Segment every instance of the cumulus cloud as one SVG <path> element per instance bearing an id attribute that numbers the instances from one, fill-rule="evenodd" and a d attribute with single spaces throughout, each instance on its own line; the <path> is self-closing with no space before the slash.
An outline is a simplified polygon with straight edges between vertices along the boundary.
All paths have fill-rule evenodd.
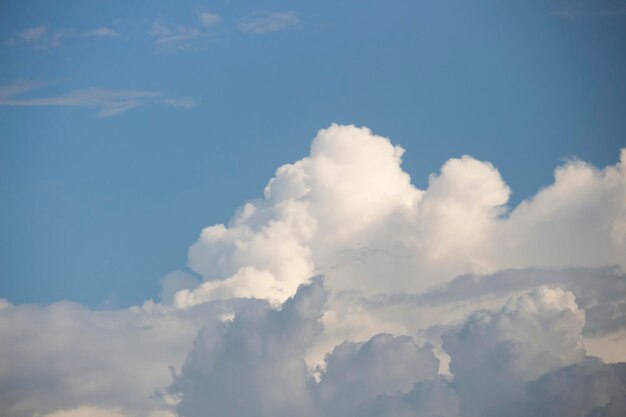
<path id="1" fill-rule="evenodd" d="M 557 287 L 542 286 L 509 299 L 500 309 L 476 312 L 459 325 L 449 327 L 443 334 L 444 348 L 451 357 L 451 379 L 438 374 L 439 363 L 430 344 L 419 345 L 411 336 L 377 335 L 364 342 L 343 342 L 327 355 L 316 376 L 307 369 L 302 357 L 322 331 L 321 313 L 327 300 L 320 279 L 300 288 L 277 312 L 267 304 L 258 304 L 248 310 L 241 310 L 232 322 L 221 323 L 219 328 L 204 328 L 182 370 L 170 390 L 170 394 L 179 396 L 178 414 L 190 417 L 204 415 L 208 409 L 225 416 L 286 416 L 295 414 L 305 416 L 490 416 L 513 415 L 526 416 L 549 415 L 584 416 L 591 412 L 617 416 L 623 412 L 625 386 L 613 367 L 593 358 L 587 358 L 582 339 L 585 312 L 577 306 L 574 295 Z M 579 389 L 583 395 L 571 402 Z"/>
<path id="2" fill-rule="evenodd" d="M 280 167 L 265 189 L 263 198 L 251 201 L 241 207 L 228 226 L 219 224 L 206 228 L 189 251 L 188 265 L 206 281 L 197 291 L 178 294 L 177 302 L 182 306 L 218 297 L 249 296 L 268 299 L 278 303 L 293 294 L 298 285 L 316 273 L 323 273 L 334 291 L 360 290 L 365 296 L 386 292 L 422 292 L 443 284 L 464 273 L 489 273 L 508 268 L 625 265 L 626 255 L 626 171 L 623 166 L 625 151 L 619 164 L 600 170 L 580 161 L 570 161 L 555 171 L 555 182 L 509 212 L 505 207 L 510 191 L 495 167 L 467 156 L 447 161 L 438 175 L 432 175 L 427 189 L 421 190 L 413 186 L 408 175 L 401 167 L 402 148 L 364 128 L 334 125 L 319 132 L 312 144 L 310 155 L 302 160 Z"/>
<path id="3" fill-rule="evenodd" d="M 70 415 L 80 415 L 82 406 L 97 407 L 103 413 L 120 413 L 125 416 L 149 417 L 152 413 L 171 410 L 171 399 L 156 394 L 171 382 L 172 371 L 181 367 L 200 328 L 213 321 L 219 321 L 241 308 L 246 302 L 231 302 L 225 303 L 211 303 L 186 311 L 178 310 L 151 302 L 127 309 L 110 311 L 94 311 L 74 303 L 62 302 L 48 306 L 8 305 L 0 311 L 0 380 L 0 408 L 4 417 L 29 417 L 51 413 L 62 410 Z"/>
<path id="4" fill-rule="evenodd" d="M 623 411 L 625 367 L 603 364 L 600 360 L 586 358 L 581 338 L 585 312 L 577 307 L 574 294 L 555 287 L 543 286 L 514 297 L 498 310 L 483 310 L 472 315 L 461 324 L 448 327 L 444 333 L 444 347 L 451 357 L 452 377 L 438 375 L 439 362 L 431 345 L 418 343 L 413 337 L 379 334 L 364 342 L 343 342 L 325 357 L 323 365 L 312 369 L 303 358 L 323 331 L 323 317 L 329 296 L 320 277 L 303 286 L 277 310 L 264 300 L 214 302 L 183 310 L 151 304 L 115 312 L 92 312 L 74 304 L 62 303 L 48 307 L 8 306 L 0 312 L 0 327 L 4 341 L 2 357 L 8 359 L 0 370 L 0 403 L 8 416 L 50 415 L 55 417 L 112 416 L 201 416 L 209 412 L 225 416 L 444 416 L 550 415 L 555 409 L 563 416 L 584 416 L 580 410 L 618 417 Z M 582 397 L 571 403 L 570 398 L 580 390 Z M 232 312 L 234 319 L 223 319 L 224 312 Z"/>
<path id="5" fill-rule="evenodd" d="M 532 382 L 527 385 L 528 398 L 525 406 L 527 415 L 540 417 L 555 416 L 569 417 L 620 416 L 626 415 L 626 387 L 616 372 L 616 367 L 605 364 L 596 358 L 588 358 L 580 362 L 551 372 Z"/>
<path id="6" fill-rule="evenodd" d="M 258 199 L 245 203 L 228 223 L 206 227 L 188 251 L 189 272 L 175 271 L 162 278 L 161 304 L 149 301 L 142 306 L 112 311 L 95 311 L 66 301 L 46 306 L 14 305 L 0 299 L 0 408 L 9 417 L 101 415 L 105 417 L 226 416 L 380 417 L 385 416 L 620 416 L 624 414 L 626 364 L 608 364 L 589 355 L 615 350 L 614 360 L 626 359 L 617 347 L 626 333 L 626 149 L 617 164 L 601 169 L 573 159 L 556 168 L 554 182 L 514 208 L 507 207 L 510 190 L 494 165 L 465 155 L 448 160 L 423 190 L 415 187 L 401 165 L 404 149 L 365 128 L 333 125 L 317 133 L 307 157 L 279 168 Z M 32 88 L 13 84 L 0 91 L 5 101 Z"/>
<path id="7" fill-rule="evenodd" d="M 626 275 L 619 267 L 591 268 L 576 267 L 578 268 L 551 269 L 533 268 L 504 270 L 488 275 L 463 275 L 443 285 L 422 293 L 387 293 L 368 298 L 362 298 L 361 302 L 369 309 L 408 308 L 413 307 L 422 309 L 422 315 L 425 310 L 445 309 L 448 316 L 455 317 L 451 312 L 465 304 L 485 307 L 502 303 L 512 294 L 521 293 L 542 285 L 557 286 L 575 294 L 578 305 L 586 311 L 586 320 L 584 328 L 584 335 L 590 337 L 600 337 L 626 331 Z"/>
<path id="8" fill-rule="evenodd" d="M 583 360 L 585 353 L 582 341 L 582 330 L 584 323 L 584 312 L 578 309 L 573 294 L 559 289 L 544 286 L 511 300 L 498 312 L 481 311 L 474 314 L 458 329 L 443 334 L 443 348 L 451 357 L 450 369 L 454 377 L 454 385 L 466 410 L 472 415 L 491 415 L 500 404 L 507 403 L 521 397 L 525 384 L 550 371 Z M 480 384 L 475 380 L 480 377 Z"/>
<path id="9" fill-rule="evenodd" d="M 207 411 L 226 417 L 306 415 L 313 411 L 307 396 L 307 367 L 303 358 L 305 352 L 322 329 L 321 316 L 327 296 L 320 279 L 315 279 L 310 286 L 301 286 L 293 298 L 287 300 L 279 311 L 274 311 L 266 304 L 258 304 L 242 310 L 237 314 L 232 322 L 225 322 L 216 327 L 203 328 L 194 344 L 193 349 L 169 392 L 182 398 L 177 407 L 178 414 L 192 417 L 206 415 Z"/>
<path id="10" fill-rule="evenodd" d="M 229 297 L 236 292 L 238 296 L 253 296 L 279 303 L 292 294 L 300 283 L 304 282 L 317 271 L 324 273 L 328 280 L 335 280 L 330 267 L 326 270 L 315 265 L 335 263 L 335 258 L 358 244 L 367 245 L 382 221 L 406 214 L 421 195 L 410 183 L 409 176 L 400 168 L 401 148 L 393 146 L 387 139 L 373 135 L 368 130 L 351 127 L 334 126 L 320 132 L 312 144 L 310 156 L 299 161 L 279 168 L 275 178 L 271 179 L 265 189 L 263 199 L 250 202 L 241 208 L 229 227 L 217 225 L 204 229 L 198 241 L 189 250 L 189 266 L 208 282 L 194 293 L 179 295 L 179 305 L 211 298 L 220 291 L 222 297 Z M 370 286 L 380 280 L 367 281 L 369 276 L 361 276 L 361 286 Z M 350 282 L 337 281 L 338 285 L 350 286 Z"/>
<path id="11" fill-rule="evenodd" d="M 394 336 L 387 334 L 379 334 L 367 341 L 359 343 L 345 342 L 338 346 L 325 358 L 323 370 L 320 375 L 320 382 L 312 385 L 312 395 L 318 408 L 316 415 L 331 416 L 359 416 L 368 415 L 376 407 L 376 398 L 401 396 L 411 391 L 416 383 L 437 378 L 439 362 L 435 356 L 430 345 L 418 346 L 411 336 Z"/>
<path id="12" fill-rule="evenodd" d="M 379 397 L 393 398 L 404 395 L 418 395 L 424 390 L 438 389 L 438 363 L 430 345 L 420 346 L 409 336 L 394 337 L 387 334 L 380 334 L 365 342 L 346 342 L 338 346 L 326 357 L 324 367 L 317 367 L 317 381 L 304 360 L 305 353 L 322 331 L 322 313 L 327 301 L 327 293 L 318 277 L 310 285 L 300 286 L 294 297 L 287 300 L 277 312 L 268 304 L 255 304 L 239 311 L 232 322 L 218 323 L 218 327 L 205 327 L 196 340 L 192 351 L 168 393 L 181 399 L 176 408 L 180 415 L 191 417 L 205 415 L 208 409 L 220 416 L 352 416 L 367 415 Z M 419 385 L 423 381 L 431 381 L 436 387 Z M 419 403 L 422 408 L 432 406 Z M 419 394 L 414 393 L 417 385 Z"/>

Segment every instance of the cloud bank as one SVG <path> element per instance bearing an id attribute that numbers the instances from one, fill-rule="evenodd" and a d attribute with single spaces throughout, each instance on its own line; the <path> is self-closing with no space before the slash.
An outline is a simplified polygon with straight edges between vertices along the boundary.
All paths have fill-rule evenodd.
<path id="1" fill-rule="evenodd" d="M 317 273 L 323 273 L 333 290 L 359 290 L 368 295 L 390 291 L 421 292 L 445 283 L 464 273 L 486 274 L 509 268 L 626 265 L 626 188 L 624 162 L 626 151 L 618 165 L 599 170 L 581 161 L 571 161 L 555 170 L 555 182 L 511 211 L 505 206 L 511 191 L 493 165 L 465 156 L 447 161 L 439 173 L 430 176 L 428 189 L 420 190 L 413 186 L 408 175 L 401 167 L 402 148 L 364 128 L 334 125 L 319 132 L 312 144 L 310 156 L 279 168 L 265 189 L 263 198 L 245 203 L 227 226 L 219 224 L 203 230 L 199 239 L 189 250 L 189 267 L 206 280 L 198 289 L 177 295 L 176 301 L 180 307 L 210 299 L 249 296 L 283 302 L 301 284 Z"/>
<path id="2" fill-rule="evenodd" d="M 511 191 L 492 164 L 466 156 L 448 160 L 423 190 L 416 188 L 401 165 L 404 150 L 365 128 L 333 125 L 317 133 L 307 157 L 279 168 L 259 199 L 246 202 L 227 223 L 206 227 L 187 253 L 190 272 L 174 271 L 162 279 L 161 300 L 123 310 L 98 311 L 65 301 L 47 306 L 0 304 L 0 407 L 8 417 L 156 416 L 342 416 L 622 416 L 626 414 L 626 363 L 609 363 L 626 360 L 626 149 L 617 164 L 600 169 L 574 159 L 555 169 L 554 182 L 514 208 L 506 206 Z"/>

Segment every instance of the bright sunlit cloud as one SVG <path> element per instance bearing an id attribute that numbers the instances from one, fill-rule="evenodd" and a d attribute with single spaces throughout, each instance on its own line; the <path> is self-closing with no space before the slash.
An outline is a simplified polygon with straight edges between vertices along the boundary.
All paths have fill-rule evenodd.
<path id="1" fill-rule="evenodd" d="M 565 417 L 600 412 L 617 417 L 626 411 L 623 367 L 589 357 L 602 352 L 601 337 L 619 338 L 625 347 L 626 260 L 626 149 L 619 164 L 600 169 L 580 161 L 570 161 L 555 169 L 555 181 L 516 207 L 506 208 L 510 190 L 494 165 L 465 156 L 448 160 L 423 191 L 415 187 L 401 165 L 404 149 L 365 128 L 334 125 L 317 133 L 307 157 L 277 169 L 260 199 L 248 201 L 228 224 L 207 227 L 189 251 L 189 266 L 204 282 L 185 272 L 172 272 L 162 279 L 162 300 L 120 310 L 95 311 L 68 301 L 42 306 L 4 304 L 0 312 L 0 356 L 7 359 L 0 368 L 0 406 L 11 416 L 49 415 L 54 416 L 204 416 L 207 412 L 227 416 L 496 416 L 508 414 L 530 417 L 556 410 Z M 583 396 L 577 403 L 548 396 L 566 392 Z M 30 87 L 10 86 L 3 91 L 6 97 Z M 594 352 L 585 347 L 585 339 L 593 340 Z"/>

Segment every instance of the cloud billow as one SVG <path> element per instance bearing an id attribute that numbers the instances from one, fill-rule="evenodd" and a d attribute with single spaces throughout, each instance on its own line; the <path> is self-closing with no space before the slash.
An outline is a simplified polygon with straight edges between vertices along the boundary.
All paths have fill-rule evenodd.
<path id="1" fill-rule="evenodd" d="M 404 149 L 365 128 L 334 125 L 317 133 L 307 157 L 279 168 L 260 198 L 243 204 L 229 223 L 206 227 L 188 251 L 189 272 L 175 271 L 162 278 L 162 301 L 116 311 L 96 311 L 66 301 L 43 306 L 0 304 L 0 407 L 8 417 L 121 417 L 269 416 L 334 417 L 409 417 L 548 416 L 583 417 L 626 415 L 626 365 L 609 362 L 624 361 L 626 348 L 626 149 L 617 164 L 600 169 L 574 159 L 556 168 L 554 182 L 514 208 L 506 207 L 511 191 L 494 165 L 465 155 L 448 160 L 423 190 L 415 187 L 401 165 Z"/>
<path id="2" fill-rule="evenodd" d="M 611 367 L 594 358 L 586 358 L 582 340 L 584 312 L 577 307 L 574 295 L 558 288 L 540 287 L 528 293 L 513 298 L 498 311 L 478 311 L 459 326 L 451 328 L 444 335 L 444 347 L 451 356 L 452 380 L 438 376 L 438 362 L 431 345 L 420 346 L 409 336 L 376 335 L 364 343 L 344 342 L 327 355 L 317 381 L 307 371 L 302 356 L 321 329 L 321 313 L 326 300 L 321 280 L 317 279 L 310 286 L 301 286 L 293 299 L 287 300 L 281 311 L 274 311 L 268 306 L 241 311 L 232 323 L 223 323 L 221 329 L 203 330 L 171 390 L 182 398 L 177 407 L 179 415 L 191 417 L 205 415 L 208 409 L 222 416 L 373 416 L 397 415 L 418 416 L 494 416 L 503 415 L 536 416 L 537 410 L 559 410 L 559 416 L 587 416 L 581 410 L 603 410 L 604 415 L 619 416 L 626 412 L 624 393 L 626 388 Z M 546 398 L 552 392 L 575 392 L 582 384 L 590 384 L 589 403 L 575 407 L 558 397 Z"/>

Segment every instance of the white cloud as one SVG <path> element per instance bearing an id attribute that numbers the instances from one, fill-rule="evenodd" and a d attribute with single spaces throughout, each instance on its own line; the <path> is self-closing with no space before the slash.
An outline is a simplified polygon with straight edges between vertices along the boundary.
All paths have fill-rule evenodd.
<path id="1" fill-rule="evenodd" d="M 200 21 L 201 25 L 208 28 L 216 26 L 220 21 L 221 20 L 219 16 L 215 14 L 208 12 L 204 11 L 200 11 L 199 13 L 198 11 L 198 17 Z"/>
<path id="2" fill-rule="evenodd" d="M 224 322 L 215 327 L 205 327 L 194 342 L 194 347 L 169 391 L 181 399 L 176 408 L 179 414 L 189 417 L 205 416 L 209 410 L 214 415 L 239 417 L 307 415 L 313 411 L 308 394 L 308 373 L 303 354 L 322 329 L 321 318 L 327 295 L 319 278 L 309 286 L 302 286 L 293 298 L 286 301 L 280 311 L 274 311 L 265 304 L 252 305 L 240 311 L 231 322 Z"/>
<path id="3" fill-rule="evenodd" d="M 190 108 L 195 107 L 197 103 L 193 97 L 187 96 L 186 97 L 172 98 L 166 98 L 161 100 L 161 102 L 167 105 L 175 107 Z"/>
<path id="4" fill-rule="evenodd" d="M 579 161 L 570 161 L 555 171 L 555 182 L 512 210 L 505 209 L 510 191 L 495 167 L 467 156 L 447 161 L 438 175 L 432 175 L 425 191 L 414 187 L 400 165 L 404 150 L 366 129 L 334 125 L 317 133 L 308 157 L 279 168 L 266 187 L 263 198 L 246 203 L 227 225 L 208 226 L 189 251 L 188 264 L 206 281 L 196 289 L 180 291 L 174 298 L 180 308 L 209 300 L 236 297 L 258 297 L 279 305 L 313 274 L 323 274 L 332 294 L 325 320 L 326 330 L 308 359 L 320 362 L 325 352 L 345 339 L 364 340 L 380 332 L 409 334 L 461 318 L 477 308 L 495 306 L 514 291 L 528 290 L 530 286 L 504 289 L 498 296 L 483 288 L 476 290 L 485 296 L 464 304 L 462 294 L 455 305 L 430 306 L 403 302 L 374 307 L 362 300 L 387 294 L 426 294 L 465 273 L 484 274 L 511 268 L 564 268 L 582 266 L 626 265 L 626 171 L 622 162 L 601 170 Z M 617 298 L 591 301 L 592 281 L 601 270 L 594 270 L 568 282 L 565 272 L 543 283 L 544 271 L 520 271 L 534 285 L 567 283 L 567 287 L 581 295 L 593 322 L 588 334 L 599 331 L 598 316 L 604 327 L 619 315 L 601 309 L 623 309 L 626 290 L 613 291 Z M 604 288 L 615 288 L 611 277 Z M 429 300 L 428 294 L 419 300 Z"/>
<path id="5" fill-rule="evenodd" d="M 496 312 L 480 311 L 474 314 L 458 329 L 446 332 L 443 336 L 443 348 L 451 357 L 450 369 L 455 379 L 455 385 L 465 408 L 473 415 L 486 415 L 502 403 L 507 403 L 523 396 L 525 384 L 552 370 L 578 362 L 584 358 L 585 352 L 582 341 L 582 329 L 584 325 L 584 311 L 579 310 L 573 294 L 559 289 L 544 286 L 509 301 L 503 308 Z M 481 382 L 475 383 L 479 375 Z"/>
<path id="6" fill-rule="evenodd" d="M 175 293 L 184 289 L 191 289 L 196 288 L 199 284 L 198 279 L 194 276 L 188 273 L 181 271 L 175 271 L 169 273 L 160 279 L 161 291 L 159 296 L 163 303 L 169 305 L 173 304 Z"/>
<path id="7" fill-rule="evenodd" d="M 9 38 L 4 41 L 5 45 L 14 47 L 19 46 L 29 46 L 38 49 L 53 49 L 61 46 L 68 40 L 79 37 L 88 38 L 103 38 L 118 39 L 122 37 L 120 33 L 114 29 L 107 27 L 100 27 L 79 32 L 75 29 L 71 28 L 52 28 L 46 25 L 42 25 L 23 30 L 14 34 Z"/>
<path id="8" fill-rule="evenodd" d="M 247 15 L 239 20 L 237 26 L 239 30 L 245 33 L 258 34 L 263 34 L 275 32 L 295 27 L 299 25 L 300 19 L 296 13 L 292 12 L 276 12 L 260 11 Z"/>
<path id="9" fill-rule="evenodd" d="M 335 348 L 325 359 L 324 368 L 319 377 L 320 383 L 312 384 L 311 393 L 318 408 L 316 415 L 325 416 L 336 416 L 367 415 L 374 406 L 374 399 L 383 396 L 399 396 L 411 391 L 415 383 L 437 379 L 439 363 L 433 353 L 430 345 L 420 346 L 409 336 L 394 337 L 388 334 L 379 334 L 367 341 L 359 343 L 345 342 Z"/>
<path id="10" fill-rule="evenodd" d="M 95 29 L 84 32 L 81 36 L 87 37 L 110 38 L 117 38 L 122 37 L 120 33 L 114 29 L 105 27 L 100 27 Z"/>
<path id="11" fill-rule="evenodd" d="M 180 369 L 200 328 L 221 322 L 220 317 L 233 313 L 244 306 L 247 302 L 234 302 L 205 304 L 195 309 L 183 311 L 150 302 L 132 308 L 112 311 L 90 310 L 74 303 L 61 302 L 46 306 L 20 305 L 6 307 L 0 311 L 0 374 L 0 407 L 3 417 L 29 417 L 61 411 L 81 415 L 83 406 L 97 407 L 103 413 L 120 413 L 125 416 L 154 417 L 151 413 L 172 411 L 173 399 L 158 394 L 160 390 L 170 384 L 173 370 Z"/>
<path id="12" fill-rule="evenodd" d="M 189 97 L 175 99 L 171 98 L 161 98 L 163 94 L 157 91 L 135 90 L 118 90 L 95 88 L 74 91 L 68 94 L 43 97 L 19 97 L 37 88 L 40 84 L 27 81 L 21 81 L 0 87 L 0 106 L 61 106 L 94 107 L 98 109 L 97 115 L 101 117 L 107 117 L 120 114 L 134 108 L 158 101 L 169 106 L 190 108 L 194 105 L 193 99 Z"/>
<path id="13" fill-rule="evenodd" d="M 60 410 L 47 415 L 44 417 L 129 417 L 126 411 L 114 408 L 112 409 L 84 405 L 76 408 L 65 410 Z M 146 417 L 177 417 L 173 412 L 165 410 L 157 410 L 146 414 Z"/>
<path id="14" fill-rule="evenodd" d="M 38 27 L 34 27 L 23 31 L 18 33 L 17 36 L 20 39 L 26 42 L 33 42 L 38 40 L 42 38 L 45 34 L 48 29 L 44 26 L 40 26 Z"/>
<path id="15" fill-rule="evenodd" d="M 4 358 L 0 367 L 0 406 L 5 416 L 29 416 L 73 408 L 89 403 L 106 409 L 110 401 L 117 407 L 148 409 L 162 406 L 149 398 L 157 385 L 169 383 L 168 366 L 179 366 L 198 327 L 174 315 L 168 317 L 167 313 L 158 307 L 153 310 L 139 308 L 113 312 L 93 312 L 72 303 L 58 303 L 48 307 L 18 306 L 2 311 L 1 317 L 3 342 L 0 347 L 0 355 Z"/>
<path id="16" fill-rule="evenodd" d="M 460 325 L 450 326 L 443 332 L 444 345 L 451 357 L 452 380 L 437 375 L 438 363 L 433 347 L 406 336 L 377 335 L 365 342 L 347 342 L 339 345 L 326 357 L 316 379 L 303 358 L 322 333 L 328 294 L 321 279 L 315 279 L 277 310 L 258 300 L 207 303 L 184 311 L 148 302 L 142 307 L 116 311 L 90 311 L 73 303 L 58 303 L 47 307 L 9 306 L 0 311 L 0 355 L 6 359 L 0 366 L 0 406 L 8 417 L 43 415 L 50 417 L 117 416 L 159 417 L 216 415 L 229 416 L 283 416 L 298 415 L 311 417 L 404 416 L 439 416 L 504 415 L 537 416 L 536 409 L 561 410 L 558 415 L 577 416 L 569 396 L 579 396 L 587 410 L 599 407 L 617 417 L 623 412 L 621 369 L 584 358 L 585 352 L 581 342 L 584 313 L 576 304 L 573 294 L 554 287 L 541 287 L 514 297 L 499 309 L 474 313 Z M 219 317 L 233 311 L 235 320 L 222 321 Z"/>
<path id="17" fill-rule="evenodd" d="M 156 46 L 161 50 L 194 50 L 199 48 L 204 45 L 206 40 L 210 37 L 210 33 L 206 32 L 201 28 L 186 26 L 182 26 L 168 25 L 161 22 L 154 22 L 148 33 L 150 36 L 154 37 Z"/>
<path id="18" fill-rule="evenodd" d="M 43 26 L 32 27 L 16 33 L 5 41 L 4 44 L 8 46 L 15 46 L 26 45 L 38 49 L 47 49 L 56 48 L 62 45 L 65 40 L 75 37 L 77 34 L 74 29 L 60 28 L 62 29 L 52 29 L 47 26 L 41 25 Z"/>
<path id="19" fill-rule="evenodd" d="M 500 309 L 478 311 L 459 325 L 448 327 L 443 336 L 444 346 L 451 357 L 452 380 L 437 375 L 438 362 L 430 345 L 418 345 L 412 337 L 381 334 L 361 343 L 347 342 L 339 345 L 326 357 L 316 379 L 307 371 L 301 358 L 321 331 L 321 312 L 326 301 L 318 279 L 312 285 L 300 288 L 293 299 L 288 300 L 279 312 L 262 305 L 240 310 L 233 323 L 222 323 L 220 328 L 205 328 L 200 334 L 181 372 L 169 392 L 181 399 L 177 406 L 178 414 L 190 417 L 205 415 L 208 411 L 225 416 L 281 416 L 298 415 L 311 417 L 404 416 L 493 416 L 512 415 L 528 417 L 540 415 L 580 416 L 574 410 L 601 408 L 616 417 L 623 413 L 626 388 L 614 368 L 596 359 L 586 359 L 582 338 L 584 311 L 577 306 L 574 295 L 557 287 L 542 286 L 512 298 Z M 569 399 L 579 391 L 583 394 L 573 402 Z"/>
<path id="20" fill-rule="evenodd" d="M 188 255 L 189 267 L 203 279 L 179 271 L 162 278 L 162 304 L 147 302 L 144 306 L 114 311 L 93 311 L 69 302 L 40 306 L 0 304 L 0 407 L 9 417 L 101 415 L 105 417 L 175 415 L 344 417 L 383 416 L 572 416 L 623 415 L 625 368 L 585 357 L 591 352 L 610 351 L 616 361 L 626 359 L 602 341 L 626 331 L 626 150 L 617 164 L 600 170 L 580 161 L 570 161 L 555 170 L 555 182 L 514 208 L 506 208 L 510 190 L 494 166 L 467 156 L 448 160 L 423 191 L 415 187 L 401 165 L 404 150 L 365 128 L 333 125 L 317 134 L 308 157 L 279 168 L 264 190 L 263 197 L 244 204 L 227 225 L 217 224 L 204 229 Z M 123 95 L 98 91 L 95 100 L 85 93 L 63 96 L 64 104 L 83 103 L 104 108 L 100 100 L 124 101 Z M 35 88 L 31 82 L 0 87 L 0 97 L 8 101 Z M 138 95 L 135 99 L 166 100 Z M 597 345 L 586 350 L 586 340 Z"/>
<path id="21" fill-rule="evenodd" d="M 551 415 L 565 417 L 590 416 L 621 416 L 626 415 L 626 387 L 623 380 L 620 380 L 616 367 L 605 364 L 595 358 L 590 358 L 561 369 L 555 370 L 528 384 L 526 388 L 529 397 L 525 406 L 527 416 L 544 416 Z"/>
<path id="22" fill-rule="evenodd" d="M 161 21 L 155 21 L 147 33 L 154 38 L 157 50 L 164 51 L 190 51 L 199 50 L 206 47 L 213 35 L 212 30 L 220 23 L 220 18 L 218 15 L 204 11 L 198 11 L 197 14 L 199 25 L 175 25 L 164 23 Z"/>
<path id="23" fill-rule="evenodd" d="M 180 306 L 216 297 L 251 296 L 280 302 L 292 294 L 297 286 L 316 273 L 323 273 L 334 292 L 357 290 L 368 296 L 383 292 L 421 292 L 445 283 L 463 273 L 489 273 L 508 268 L 626 265 L 626 171 L 622 164 L 599 170 L 581 162 L 570 162 L 555 171 L 555 183 L 507 213 L 505 207 L 510 191 L 493 165 L 466 156 L 448 161 L 438 175 L 432 175 L 427 190 L 416 189 L 400 166 L 403 149 L 365 129 L 335 125 L 319 132 L 312 144 L 310 156 L 278 169 L 264 191 L 264 198 L 248 202 L 236 214 L 229 226 L 217 225 L 206 228 L 189 251 L 189 266 L 207 281 L 194 293 L 180 293 L 177 299 Z"/>

